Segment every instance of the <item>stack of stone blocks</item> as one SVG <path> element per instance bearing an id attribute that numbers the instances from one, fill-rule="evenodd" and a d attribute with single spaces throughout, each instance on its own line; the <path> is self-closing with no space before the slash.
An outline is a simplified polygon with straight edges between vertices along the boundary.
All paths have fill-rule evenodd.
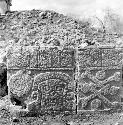
<path id="1" fill-rule="evenodd" d="M 7 79 L 8 93 L 11 103 L 16 106 L 21 106 L 20 112 L 24 109 L 30 113 L 42 114 L 50 114 L 48 115 L 57 114 L 77 114 L 82 112 L 93 111 L 105 111 L 113 109 L 117 110 L 122 107 L 122 102 L 123 80 L 122 76 L 123 58 L 123 48 L 116 48 L 105 46 L 93 46 L 82 48 L 75 48 L 71 47 L 67 48 L 62 48 L 54 46 L 50 47 L 51 46 L 40 47 L 42 46 L 14 46 L 9 49 L 6 56 L 7 60 Z"/>

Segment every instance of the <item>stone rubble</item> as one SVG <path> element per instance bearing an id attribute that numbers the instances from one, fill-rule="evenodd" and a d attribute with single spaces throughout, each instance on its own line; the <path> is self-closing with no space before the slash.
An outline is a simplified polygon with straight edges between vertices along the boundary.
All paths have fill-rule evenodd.
<path id="1" fill-rule="evenodd" d="M 110 41 L 111 42 L 113 46 L 116 41 L 115 34 L 114 36 L 109 34 L 104 38 L 103 36 L 104 34 L 96 29 L 90 26 L 91 25 L 87 22 L 79 21 L 69 17 L 62 15 L 64 14 L 59 14 L 53 11 L 45 10 L 47 11 L 39 10 L 33 10 L 29 11 L 22 11 L 18 12 L 16 11 L 12 12 L 8 12 L 5 16 L 1 16 L 0 19 L 0 62 L 4 62 L 6 63 L 5 59 L 7 51 L 12 47 L 15 45 L 16 46 L 56 46 L 67 47 L 71 46 L 75 47 L 76 45 L 81 47 L 82 48 L 87 47 L 85 46 L 97 44 L 97 46 L 101 44 L 106 45 L 104 44 L 108 42 L 110 45 Z M 0 108 L 4 110 L 4 108 L 9 110 L 12 109 L 11 112 L 16 115 L 16 110 L 18 110 L 22 108 L 23 107 L 18 107 L 10 104 L 8 97 L 9 96 L 4 96 L 8 98 L 2 100 L 1 98 L 0 103 Z M 116 46 L 121 45 L 121 41 L 119 39 L 118 45 Z M 113 87 L 112 91 L 115 89 Z M 95 103 L 94 106 L 96 105 Z"/>
<path id="2" fill-rule="evenodd" d="M 92 27 L 91 26 L 88 22 L 80 21 L 77 20 L 70 17 L 64 16 L 63 14 L 59 14 L 53 11 L 45 10 L 47 11 L 39 10 L 33 10 L 29 11 L 23 11 L 17 12 L 19 11 L 8 12 L 5 16 L 1 17 L 0 22 L 0 40 L 3 44 L 4 48 L 9 45 L 14 43 L 14 44 L 27 46 L 32 45 L 30 46 L 38 45 L 42 46 L 43 45 L 48 46 L 46 45 L 57 46 L 74 46 L 77 44 L 81 46 L 85 45 L 83 44 L 91 45 L 105 42 L 105 39 L 108 43 L 115 41 L 114 36 L 112 35 L 106 35 L 106 36 L 104 40 L 103 36 L 105 35 L 102 32 Z"/>

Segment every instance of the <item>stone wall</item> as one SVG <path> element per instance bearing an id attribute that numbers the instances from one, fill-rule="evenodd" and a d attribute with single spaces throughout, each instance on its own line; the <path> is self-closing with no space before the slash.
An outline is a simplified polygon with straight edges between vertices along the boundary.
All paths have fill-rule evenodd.
<path id="1" fill-rule="evenodd" d="M 65 48 L 61 49 L 60 47 L 43 47 L 35 46 L 31 47 L 27 46 L 23 47 L 19 46 L 15 46 L 8 51 L 7 58 L 8 82 L 10 96 L 13 104 L 18 105 L 16 100 L 20 101 L 20 105 L 27 109 L 31 112 L 38 112 L 42 114 L 54 114 L 69 113 L 67 114 L 77 113 L 83 111 L 87 111 L 100 110 L 104 111 L 107 110 L 120 108 L 122 100 L 121 97 L 123 83 L 122 74 L 122 69 L 123 49 L 117 49 L 110 47 L 95 47 L 95 46 L 83 48 Z"/>
<path id="2" fill-rule="evenodd" d="M 66 111 L 71 112 L 75 109 L 74 106 L 74 73 L 75 65 L 74 54 L 74 50 L 72 49 L 67 49 L 61 50 L 56 47 L 55 48 L 51 48 L 29 47 L 18 47 L 18 48 L 11 50 L 11 51 L 8 55 L 8 59 L 7 63 L 8 69 L 8 83 L 10 90 L 11 97 L 13 97 L 19 100 L 21 100 L 22 104 L 26 104 L 27 108 L 31 111 L 35 111 L 35 112 L 39 111 L 40 113 L 44 113 L 46 112 L 52 114 L 52 112 L 60 113 Z"/>

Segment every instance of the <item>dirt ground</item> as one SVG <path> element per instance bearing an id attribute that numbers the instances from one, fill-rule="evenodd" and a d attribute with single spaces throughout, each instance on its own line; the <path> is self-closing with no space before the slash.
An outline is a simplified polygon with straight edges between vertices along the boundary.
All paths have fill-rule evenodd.
<path id="1" fill-rule="evenodd" d="M 12 122 L 12 119 L 10 117 L 4 118 L 0 118 L 0 125 L 123 125 L 123 114 L 119 113 L 116 113 L 108 115 L 94 116 L 94 118 L 88 120 L 84 119 L 81 121 L 77 119 L 72 120 L 69 122 L 61 121 L 58 119 L 53 119 L 55 120 L 48 118 L 50 119 L 45 120 L 47 121 L 42 120 L 42 118 L 34 117 L 24 117 L 19 118 L 19 121 Z M 118 123 L 120 124 L 117 124 Z"/>

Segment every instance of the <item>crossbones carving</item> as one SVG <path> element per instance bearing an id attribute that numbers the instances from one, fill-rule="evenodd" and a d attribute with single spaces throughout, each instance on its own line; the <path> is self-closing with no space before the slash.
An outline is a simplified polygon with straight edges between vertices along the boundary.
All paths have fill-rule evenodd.
<path id="1" fill-rule="evenodd" d="M 95 82 L 93 84 L 92 82 L 88 85 L 91 85 L 91 89 L 88 90 L 91 92 L 92 92 L 94 93 L 88 96 L 89 97 L 84 97 L 79 99 L 79 103 L 81 103 L 81 108 L 87 107 L 86 106 L 88 101 L 95 98 L 96 96 L 100 98 L 103 102 L 105 105 L 106 103 L 108 107 L 110 107 L 114 106 L 114 104 L 116 104 L 110 101 L 103 95 L 101 94 L 104 93 L 105 90 L 109 90 L 111 87 L 111 85 L 107 84 L 108 82 L 113 81 L 119 81 L 120 79 L 120 72 L 118 72 L 114 73 L 114 75 L 102 81 L 98 80 L 95 76 L 90 73 L 90 70 L 86 70 L 81 76 L 82 79 L 86 77 L 87 77 L 93 81 Z M 98 87 L 102 89 L 99 90 L 95 89 Z M 106 84 L 108 85 L 105 85 Z"/>

